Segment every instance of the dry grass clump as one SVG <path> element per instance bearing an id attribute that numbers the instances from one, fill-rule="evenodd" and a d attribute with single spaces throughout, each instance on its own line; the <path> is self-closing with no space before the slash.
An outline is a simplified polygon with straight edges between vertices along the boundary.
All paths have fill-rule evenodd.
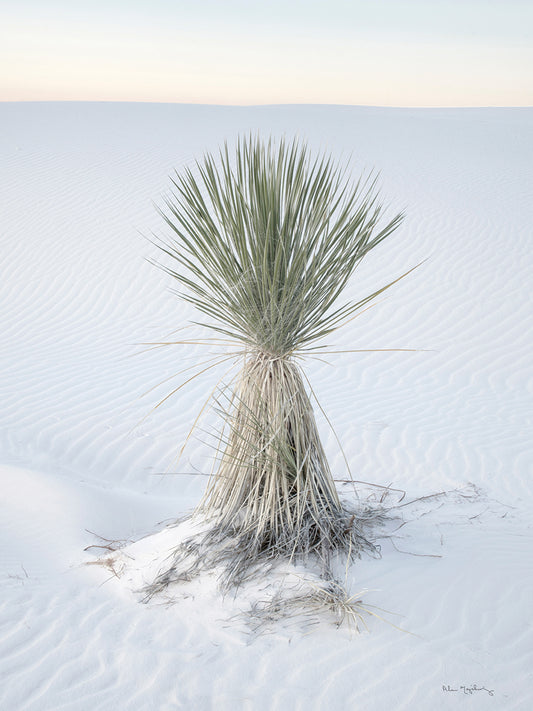
<path id="1" fill-rule="evenodd" d="M 316 625 L 326 613 L 337 627 L 344 625 L 354 632 L 360 632 L 368 629 L 365 617 L 376 614 L 363 604 L 362 597 L 365 591 L 349 595 L 344 586 L 337 581 L 331 580 L 327 582 L 304 580 L 292 594 L 285 591 L 273 596 L 255 602 L 251 607 L 248 617 L 248 624 L 252 633 L 262 633 L 275 627 L 279 620 L 287 618 L 300 619 L 303 625 Z"/>
<path id="2" fill-rule="evenodd" d="M 374 550 L 364 529 L 366 512 L 348 509 L 341 502 L 323 449 L 298 359 L 324 349 L 316 343 L 334 332 L 394 282 L 381 287 L 361 301 L 338 303 L 345 286 L 363 257 L 400 226 L 402 214 L 385 221 L 373 177 L 351 183 L 344 171 L 325 156 L 313 157 L 303 144 L 251 139 L 238 141 L 234 156 L 226 146 L 217 159 L 209 155 L 191 171 L 175 176 L 163 215 L 172 236 L 156 242 L 168 259 L 162 268 L 182 286 L 181 296 L 208 317 L 204 325 L 213 330 L 240 363 L 240 373 L 228 399 L 218 456 L 218 467 L 195 514 L 209 523 L 204 532 L 181 545 L 170 564 L 147 591 L 151 596 L 175 580 L 186 579 L 203 568 L 220 568 L 224 584 L 239 584 L 260 565 L 272 560 L 318 558 L 327 576 L 331 554 L 358 555 L 363 549 Z"/>

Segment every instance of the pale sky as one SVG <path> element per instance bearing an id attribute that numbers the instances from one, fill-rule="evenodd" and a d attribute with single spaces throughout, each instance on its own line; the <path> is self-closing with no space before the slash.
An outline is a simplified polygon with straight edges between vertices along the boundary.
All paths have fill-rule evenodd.
<path id="1" fill-rule="evenodd" d="M 55 100 L 136 101 L 247 105 L 257 104 L 308 103 L 395 106 L 533 106 L 533 0 L 187 0 L 0 0 L 0 101 Z"/>

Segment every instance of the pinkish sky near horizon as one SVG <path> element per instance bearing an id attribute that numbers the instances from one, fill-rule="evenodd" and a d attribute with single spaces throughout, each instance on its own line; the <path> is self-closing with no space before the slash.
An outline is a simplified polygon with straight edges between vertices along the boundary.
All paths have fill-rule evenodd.
<path id="1" fill-rule="evenodd" d="M 274 0 L 260 2 L 252 0 L 128 0 L 93 0 L 89 3 L 76 0 L 23 0 L 2 2 L 0 39 L 0 101 L 46 101 L 59 100 L 169 102 L 238 105 L 297 103 L 401 106 L 533 106 L 533 2 L 526 0 Z"/>

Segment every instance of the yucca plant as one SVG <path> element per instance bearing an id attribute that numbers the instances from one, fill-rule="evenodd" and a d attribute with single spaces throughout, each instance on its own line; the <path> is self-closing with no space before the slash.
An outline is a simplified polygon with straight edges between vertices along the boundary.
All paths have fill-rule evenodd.
<path id="1" fill-rule="evenodd" d="M 199 565 L 224 563 L 227 581 L 237 583 L 258 561 L 280 557 L 293 558 L 316 553 L 325 564 L 331 551 L 357 552 L 364 541 L 357 517 L 342 505 L 322 446 L 299 359 L 320 349 L 319 342 L 345 323 L 391 284 L 380 288 L 360 301 L 339 303 L 339 298 L 360 261 L 400 225 L 402 214 L 384 221 L 374 176 L 351 182 L 345 170 L 325 155 L 315 156 L 301 143 L 248 138 L 239 140 L 233 155 L 226 144 L 217 159 L 211 155 L 172 179 L 173 187 L 161 212 L 172 235 L 156 242 L 169 259 L 161 267 L 181 284 L 181 296 L 207 317 L 204 325 L 218 333 L 217 338 L 237 345 L 242 370 L 228 398 L 216 469 L 197 512 L 210 524 L 203 537 L 182 547 L 180 555 L 196 553 Z M 175 566 L 157 580 L 152 592 L 180 575 Z"/>

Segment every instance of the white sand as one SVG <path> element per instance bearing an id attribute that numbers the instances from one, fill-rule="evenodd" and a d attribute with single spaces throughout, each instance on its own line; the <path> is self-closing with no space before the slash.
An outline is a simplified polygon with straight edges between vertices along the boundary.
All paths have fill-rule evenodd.
<path id="1" fill-rule="evenodd" d="M 0 448 L 1 482 L 0 709 L 11 711 L 308 710 L 533 709 L 533 636 L 531 625 L 533 531 L 531 329 L 533 109 L 396 110 L 349 107 L 285 107 L 229 108 L 170 105 L 0 104 L 1 247 L 0 256 Z M 444 491 L 457 492 L 404 508 L 406 522 L 393 543 L 384 541 L 382 559 L 361 559 L 349 573 L 354 593 L 366 588 L 365 601 L 399 614 L 388 618 L 414 634 L 408 635 L 379 620 L 369 619 L 370 632 L 357 635 L 323 622 L 305 636 L 296 624 L 281 623 L 273 632 L 251 640 L 241 621 L 227 621 L 236 605 L 194 585 L 176 605 L 141 605 L 127 582 L 96 564 L 95 535 L 132 541 L 162 529 L 159 523 L 190 510 L 201 496 L 212 453 L 201 435 L 191 441 L 177 473 L 172 461 L 197 412 L 216 380 L 209 372 L 138 424 L 169 388 L 169 383 L 140 398 L 149 388 L 202 357 L 201 347 L 163 349 L 135 356 L 137 342 L 158 341 L 193 315 L 168 292 L 169 280 L 142 259 L 155 253 L 141 235 L 162 226 L 152 205 L 168 187 L 170 171 L 248 130 L 301 137 L 341 158 L 353 153 L 355 170 L 374 167 L 382 172 L 383 192 L 396 209 L 406 207 L 407 219 L 400 231 L 366 260 L 349 289 L 354 296 L 384 283 L 425 258 L 431 258 L 335 340 L 339 348 L 420 347 L 428 352 L 347 354 L 331 357 L 334 367 L 311 360 L 306 371 L 343 444 L 356 479 L 406 490 L 406 501 Z M 324 442 L 337 477 L 347 476 L 335 439 L 321 420 Z M 128 548 L 150 554 L 164 533 Z"/>

